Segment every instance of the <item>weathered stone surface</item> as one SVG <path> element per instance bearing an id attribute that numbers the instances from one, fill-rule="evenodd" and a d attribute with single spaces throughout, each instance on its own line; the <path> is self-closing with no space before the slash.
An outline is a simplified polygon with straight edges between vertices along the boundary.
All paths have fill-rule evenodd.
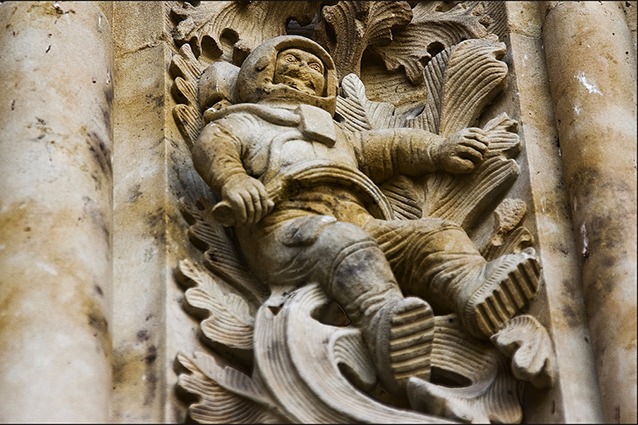
<path id="1" fill-rule="evenodd" d="M 293 2 L 78 2 L 0 2 L 0 84 L 6 99 L 0 103 L 0 306 L 0 421 L 164 422 L 377 422 L 426 423 L 462 421 L 545 423 L 635 422 L 636 150 L 636 2 Z M 302 165 L 311 142 L 321 158 L 347 162 L 342 133 L 363 134 L 368 152 L 395 161 L 370 161 L 363 172 L 387 176 L 407 165 L 414 173 L 365 184 L 350 182 L 372 201 L 359 205 L 356 190 L 335 189 L 334 182 L 354 177 L 344 167 L 327 174 L 311 166 L 280 184 L 267 184 L 262 211 L 247 210 L 246 221 L 276 220 L 290 189 L 297 206 L 319 208 L 324 219 L 303 218 L 269 256 L 296 249 L 309 260 L 287 276 L 268 261 L 255 268 L 257 232 L 238 245 L 246 228 L 236 221 L 237 205 L 213 178 L 205 156 L 224 154 L 216 137 L 205 154 L 191 159 L 203 129 L 240 117 L 265 122 L 258 134 L 266 136 L 268 126 L 294 131 L 296 139 L 281 144 L 284 166 Z M 421 233 L 393 229 L 378 256 L 347 256 L 335 274 L 360 283 L 340 294 L 323 285 L 320 272 L 297 287 L 281 286 L 284 278 L 301 276 L 316 259 L 329 263 L 329 252 L 368 230 L 362 210 L 406 224 L 431 216 L 455 221 L 473 254 L 489 262 L 532 247 L 542 270 L 528 297 L 513 319 L 497 309 L 477 320 L 449 300 L 471 298 L 462 285 L 431 292 L 403 283 L 426 278 L 432 267 L 416 259 L 403 261 L 419 272 L 396 274 L 384 266 L 387 252 L 420 252 Z M 328 78 L 327 92 L 337 91 L 327 102 L 309 97 L 321 82 L 299 74 L 279 75 L 270 82 L 308 92 L 304 99 L 276 89 L 277 103 L 265 105 L 259 80 L 239 76 L 240 67 L 259 44 L 288 32 L 318 41 L 335 58 L 337 79 Z M 427 138 L 465 143 L 488 135 L 488 149 L 460 174 L 416 170 L 419 157 L 437 168 L 437 149 L 417 149 Z M 366 290 L 379 274 L 404 286 L 374 325 L 347 295 Z M 226 128 L 245 144 L 244 123 Z M 493 284 L 485 300 L 501 299 L 503 286 Z M 410 357 L 418 372 L 394 362 L 399 355 Z M 412 134 L 411 148 L 401 154 L 401 138 Z M 318 239 L 324 244 L 320 254 L 308 254 Z M 244 158 L 254 176 L 257 156 Z M 459 271 L 451 266 L 442 274 L 444 282 Z M 460 240 L 446 237 L 446 253 Z M 327 227 L 341 230 L 325 239 Z M 415 345 L 410 333 L 426 337 Z M 275 65 L 255 59 L 256 67 Z M 301 195 L 310 187 L 318 197 Z M 108 61 L 113 43 L 114 67 Z"/>
<path id="2" fill-rule="evenodd" d="M 566 3 L 550 4 L 546 13 L 544 38 L 550 84 L 562 155 L 565 180 L 570 199 L 573 222 L 582 263 L 583 282 L 605 418 L 608 422 L 632 422 L 636 420 L 636 340 L 637 334 L 636 311 L 636 190 L 636 59 L 630 32 L 621 9 L 614 3 L 585 3 Z"/>
<path id="3" fill-rule="evenodd" d="M 103 422 L 108 420 L 111 388 L 111 248 L 112 226 L 111 104 L 113 96 L 111 31 L 108 20 L 96 4 L 79 2 L 5 2 L 0 5 L 1 34 L 0 90 L 3 94 L 0 110 L 0 228 L 0 389 L 0 422 Z"/>
<path id="4" fill-rule="evenodd" d="M 348 76 L 353 86 L 342 91 L 348 102 L 337 103 L 338 69 L 329 54 L 314 41 L 296 35 L 266 39 L 246 56 L 233 83 L 223 82 L 223 87 L 234 87 L 234 92 L 209 109 L 197 104 L 198 75 L 210 75 L 200 68 L 197 57 L 183 49 L 173 60 L 178 97 L 193 112 L 174 114 L 192 143 L 193 162 L 200 175 L 220 199 L 211 214 L 191 212 L 192 230 L 232 225 L 241 256 L 229 252 L 216 260 L 237 262 L 248 278 L 221 278 L 224 283 L 251 294 L 258 312 L 239 319 L 249 309 L 247 300 L 240 307 L 216 288 L 219 280 L 185 261 L 180 268 L 187 286 L 196 285 L 185 294 L 192 313 L 205 309 L 202 331 L 209 341 L 236 350 L 238 338 L 225 337 L 234 330 L 255 328 L 254 347 L 242 343 L 241 349 L 253 351 L 252 372 L 235 379 L 233 366 L 211 366 L 227 363 L 222 354 L 183 354 L 177 359 L 189 372 L 180 378 L 180 387 L 201 399 L 188 410 L 197 421 L 244 421 L 248 406 L 237 396 L 249 393 L 264 406 L 251 406 L 251 416 L 270 421 L 269 413 L 293 422 L 430 421 L 435 419 L 378 405 L 372 397 L 349 398 L 348 384 L 318 371 L 336 369 L 332 359 L 331 332 L 316 321 L 303 321 L 301 315 L 309 315 L 323 303 L 307 300 L 307 313 L 292 300 L 305 300 L 307 283 L 343 309 L 363 350 L 355 359 L 341 358 L 348 365 L 364 362 L 374 376 L 354 379 L 371 391 L 374 384 L 396 405 L 406 405 L 417 412 L 463 420 L 519 422 L 523 418 L 512 379 L 497 350 L 483 352 L 484 360 L 472 365 L 473 338 L 487 339 L 505 328 L 514 334 L 527 332 L 513 321 L 539 290 L 540 268 L 534 249 L 515 242 L 507 245 L 512 251 L 491 250 L 493 256 L 485 259 L 467 235 L 484 209 L 498 206 L 497 198 L 511 185 L 519 170 L 514 159 L 520 151 L 515 122 L 503 113 L 474 128 L 486 105 L 500 88 L 508 68 L 501 61 L 505 46 L 489 36 L 484 40 L 463 40 L 460 35 L 456 42 L 425 66 L 424 79 L 430 95 L 422 100 L 423 112 L 404 120 L 388 120 L 396 114 L 391 104 L 379 109 L 365 98 L 365 88 L 355 75 Z M 540 387 L 553 383 L 553 349 L 547 339 L 531 339 L 524 350 L 537 350 L 539 366 L 513 361 L 514 373 Z M 417 201 L 409 191 L 393 191 L 393 205 L 379 186 L 403 175 L 413 178 L 439 174 L 426 182 L 427 201 L 415 207 L 416 215 L 396 219 L 395 209 Z M 434 314 L 454 313 L 460 341 L 446 347 L 447 331 L 442 330 L 440 364 L 433 350 Z M 434 367 L 443 375 L 461 375 L 474 390 L 444 390 L 431 374 Z M 198 236 L 201 249 L 210 257 L 227 250 L 225 240 Z M 499 229 L 506 234 L 518 228 L 523 215 L 504 208 Z M 315 344 L 309 339 L 307 351 L 315 353 L 308 366 L 296 352 L 304 346 L 298 334 L 320 335 Z M 227 411 L 216 406 L 216 397 L 224 397 L 236 407 Z M 500 352 L 518 359 L 520 352 L 504 342 Z M 306 323 L 291 330 L 278 323 L 293 314 L 292 322 Z M 264 285 L 269 299 L 259 301 L 258 286 Z M 214 304 L 226 305 L 234 314 L 218 311 Z M 198 129 L 200 119 L 205 124 L 198 136 L 188 129 Z M 217 272 L 225 268 L 208 263 Z M 332 119 L 337 111 L 340 124 Z"/>
<path id="5" fill-rule="evenodd" d="M 591 339 L 584 307 L 579 255 L 572 235 L 571 216 L 568 197 L 564 183 L 560 148 L 551 101 L 541 30 L 544 14 L 538 3 L 528 2 L 507 2 L 507 10 L 512 59 L 512 101 L 518 103 L 520 110 L 521 132 L 528 141 L 525 148 L 529 172 L 530 187 L 531 197 L 527 214 L 534 217 L 530 229 L 537 228 L 534 238 L 542 248 L 540 252 L 546 284 L 538 298 L 545 297 L 545 303 L 536 303 L 532 310 L 559 343 L 555 344 L 557 367 L 560 377 L 553 388 L 543 392 L 529 388 L 525 390 L 526 404 L 537 407 L 526 412 L 526 419 L 531 423 L 544 422 L 586 423 L 603 421 L 600 402 L 600 392 L 594 383 L 596 378 L 591 346 Z"/>

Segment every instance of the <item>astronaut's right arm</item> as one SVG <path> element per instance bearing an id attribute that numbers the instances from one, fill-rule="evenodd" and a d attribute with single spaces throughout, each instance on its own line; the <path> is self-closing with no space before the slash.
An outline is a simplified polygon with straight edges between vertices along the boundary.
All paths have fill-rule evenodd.
<path id="1" fill-rule="evenodd" d="M 222 188 L 229 179 L 236 175 L 247 174 L 241 160 L 241 140 L 234 134 L 221 122 L 210 122 L 202 130 L 198 139 L 191 149 L 192 153 L 193 163 L 197 171 L 204 180 L 216 193 L 221 194 Z"/>
<path id="2" fill-rule="evenodd" d="M 241 126 L 232 125 L 224 119 L 206 124 L 192 150 L 193 161 L 195 168 L 205 181 L 216 193 L 221 195 L 221 200 L 231 208 L 235 219 L 235 225 L 241 226 L 258 222 L 274 207 L 273 201 L 269 197 L 263 184 L 258 180 L 248 175 L 241 160 L 243 145 Z"/>

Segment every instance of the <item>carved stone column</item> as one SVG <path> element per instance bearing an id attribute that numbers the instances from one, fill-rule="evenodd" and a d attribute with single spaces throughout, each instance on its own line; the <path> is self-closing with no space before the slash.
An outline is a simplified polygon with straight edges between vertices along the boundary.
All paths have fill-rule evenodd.
<path id="1" fill-rule="evenodd" d="M 110 331 L 112 178 L 111 173 L 111 145 L 112 53 L 110 25 L 98 2 L 3 2 L 0 6 L 0 93 L 0 228 L 0 422 L 107 422 L 111 382 L 111 346 Z"/>
<path id="2" fill-rule="evenodd" d="M 630 31 L 617 2 L 549 2 L 544 28 L 544 43 L 553 102 L 559 133 L 565 180 L 570 196 L 574 229 L 582 259 L 583 282 L 605 419 L 607 423 L 636 422 L 636 133 L 636 89 L 635 52 Z"/>

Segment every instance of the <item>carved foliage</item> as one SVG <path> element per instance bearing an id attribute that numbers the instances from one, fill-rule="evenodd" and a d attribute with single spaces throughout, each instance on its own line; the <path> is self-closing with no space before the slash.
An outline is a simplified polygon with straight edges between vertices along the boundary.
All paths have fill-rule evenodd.
<path id="1" fill-rule="evenodd" d="M 546 329 L 531 315 L 522 315 L 513 318 L 497 333 L 490 338 L 498 348 L 511 359 L 513 375 L 520 380 L 529 382 L 537 388 L 547 388 L 553 386 L 556 376 L 554 366 L 556 362 L 552 342 Z"/>
<path id="2" fill-rule="evenodd" d="M 395 31 L 393 42 L 385 46 L 380 46 L 373 49 L 380 55 L 388 70 L 394 70 L 400 66 L 404 67 L 408 79 L 415 85 L 420 83 L 423 79 L 423 70 L 426 63 L 439 52 L 464 40 L 484 38 L 489 35 L 485 25 L 489 18 L 484 13 L 484 8 L 480 2 L 469 7 L 462 4 L 457 5 L 448 11 L 445 2 L 435 1 L 433 2 L 418 2 L 412 11 L 413 18 L 409 25 L 399 31 Z"/>
<path id="3" fill-rule="evenodd" d="M 412 11 L 409 4 L 404 1 L 379 1 L 371 2 L 349 1 L 340 1 L 336 5 L 326 6 L 322 9 L 322 20 L 316 28 L 315 33 L 316 41 L 323 45 L 332 56 L 339 71 L 339 78 L 351 73 L 359 75 L 360 65 L 364 50 L 370 46 L 387 44 L 393 39 L 392 28 L 407 25 L 412 17 Z M 351 28 L 351 31 L 343 31 L 344 28 Z"/>
<path id="4" fill-rule="evenodd" d="M 191 418 L 200 423 L 245 423 L 249 424 L 270 423 L 289 423 L 286 419 L 278 415 L 271 406 L 272 402 L 267 394 L 263 394 L 263 389 L 247 376 L 230 366 L 220 364 L 221 360 L 219 356 L 214 357 L 202 352 L 196 352 L 190 357 L 180 353 L 177 358 L 179 364 L 187 371 L 179 376 L 178 384 L 179 388 L 198 397 L 198 401 L 189 406 L 189 414 Z"/>
<path id="5" fill-rule="evenodd" d="M 191 418 L 203 423 L 288 423 L 311 422 L 434 423 L 444 421 L 438 416 L 469 421 L 520 422 L 522 414 L 515 377 L 543 388 L 554 381 L 552 345 L 546 330 L 530 316 L 514 317 L 489 342 L 474 340 L 457 326 L 455 315 L 438 317 L 432 359 L 433 377 L 429 382 L 412 377 L 410 407 L 427 413 L 401 409 L 379 400 L 374 368 L 364 347 L 359 329 L 322 322 L 319 312 L 327 309 L 328 299 L 314 283 L 300 289 L 284 288 L 273 294 L 248 271 L 231 238 L 210 213 L 211 205 L 203 202 L 194 207 L 182 203 L 190 241 L 203 252 L 200 258 L 180 262 L 176 278 L 185 288 L 185 309 L 200 320 L 201 335 L 210 343 L 228 350 L 179 354 L 177 360 L 183 368 L 177 386 L 199 398 L 188 407 Z M 336 117 L 346 131 L 402 127 L 420 128 L 445 136 L 477 123 L 485 107 L 501 88 L 508 69 L 502 61 L 505 46 L 489 36 L 486 26 L 489 22 L 480 1 L 447 7 L 444 2 L 374 2 L 345 1 L 326 4 L 314 35 L 333 55 L 342 79 Z M 195 142 L 203 125 L 202 111 L 216 102 L 232 102 L 233 78 L 221 82 L 223 76 L 235 75 L 236 69 L 220 67 L 240 65 L 247 54 L 262 41 L 285 33 L 289 17 L 305 26 L 319 10 L 319 2 L 203 2 L 195 7 L 187 3 L 172 10 L 178 21 L 174 37 L 181 50 L 173 58 L 170 71 L 175 78 L 174 95 L 179 104 L 172 112 L 187 143 Z M 472 175 L 457 177 L 437 172 L 420 180 L 400 176 L 381 187 L 398 218 L 409 219 L 430 216 L 453 220 L 469 230 L 481 216 L 498 206 L 498 200 L 517 178 L 519 167 L 514 158 L 521 149 L 515 121 L 503 113 L 484 124 L 490 143 L 485 160 Z M 423 84 L 425 97 L 417 103 L 403 106 L 369 100 L 358 74 L 366 47 L 382 59 L 388 71 L 403 67 L 411 84 Z M 528 230 L 521 226 L 526 204 L 519 200 L 506 200 L 495 210 L 497 225 L 492 238 L 480 251 L 488 259 L 528 247 L 532 241 Z M 226 351 L 248 360 L 247 364 L 234 364 Z"/>
<path id="6" fill-rule="evenodd" d="M 532 236 L 528 229 L 520 225 L 526 212 L 526 206 L 525 202 L 519 199 L 515 199 L 505 198 L 494 212 L 496 223 L 496 227 L 492 237 L 488 243 L 481 249 L 481 253 L 486 259 L 490 260 L 511 252 L 519 252 L 526 248 L 531 247 L 533 241 Z"/>
<path id="7" fill-rule="evenodd" d="M 505 359 L 497 354 L 495 349 L 491 344 L 481 341 L 470 340 L 460 327 L 454 315 L 436 317 L 436 328 L 432 359 L 435 377 L 429 382 L 414 377 L 410 383 L 414 390 L 410 392 L 412 404 L 430 412 L 446 417 L 474 423 L 519 423 L 522 418 L 522 410 L 518 400 L 517 383 L 511 374 Z M 445 385 L 436 385 L 437 380 L 444 381 Z"/>
<path id="8" fill-rule="evenodd" d="M 500 60 L 505 52 L 503 43 L 486 40 L 467 40 L 441 52 L 426 66 L 424 72 L 427 89 L 427 97 L 421 105 L 423 111 L 415 117 L 412 109 L 402 113 L 389 103 L 371 101 L 366 97 L 364 85 L 353 73 L 342 80 L 342 96 L 338 97 L 337 112 L 347 129 L 354 131 L 373 128 L 409 127 L 422 129 L 446 136 L 475 124 L 484 107 L 500 90 L 507 73 L 507 66 Z M 519 171 L 517 163 L 511 159 L 520 152 L 520 141 L 516 132 L 516 122 L 505 114 L 501 114 L 487 123 L 484 128 L 488 133 L 490 142 L 486 160 L 470 176 L 453 176 L 442 173 L 428 175 L 420 185 L 422 193 L 407 179 L 403 178 L 388 182 L 383 188 L 386 195 L 404 218 L 431 216 L 453 220 L 468 230 L 482 214 L 515 181 Z M 423 200 L 421 205 L 415 204 L 419 199 Z"/>
<path id="9" fill-rule="evenodd" d="M 195 55 L 206 57 L 210 60 L 219 58 L 239 65 L 252 49 L 266 40 L 286 33 L 286 23 L 292 17 L 302 24 L 307 24 L 312 20 L 320 5 L 319 1 L 282 1 L 278 2 L 256 1 L 205 1 L 195 7 L 187 2 L 181 7 L 175 7 L 172 11 L 178 20 L 173 37 L 178 44 L 189 43 L 193 48 Z"/>
<path id="10" fill-rule="evenodd" d="M 170 71 L 175 80 L 172 89 L 173 96 L 178 103 L 173 110 L 173 115 L 181 133 L 188 145 L 192 146 L 199 134 L 203 125 L 202 116 L 199 105 L 199 80 L 205 68 L 194 55 L 190 45 L 185 43 L 180 49 L 178 54 L 173 56 L 170 67 Z"/>

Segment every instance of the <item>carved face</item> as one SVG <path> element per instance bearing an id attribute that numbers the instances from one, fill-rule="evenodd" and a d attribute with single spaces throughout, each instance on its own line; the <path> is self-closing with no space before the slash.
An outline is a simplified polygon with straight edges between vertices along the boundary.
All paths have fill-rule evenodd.
<path id="1" fill-rule="evenodd" d="M 299 49 L 292 48 L 280 51 L 276 61 L 273 82 L 277 84 L 281 83 L 306 94 L 321 96 L 323 93 L 325 83 L 324 66 L 321 60 L 316 56 L 310 53 Z"/>

